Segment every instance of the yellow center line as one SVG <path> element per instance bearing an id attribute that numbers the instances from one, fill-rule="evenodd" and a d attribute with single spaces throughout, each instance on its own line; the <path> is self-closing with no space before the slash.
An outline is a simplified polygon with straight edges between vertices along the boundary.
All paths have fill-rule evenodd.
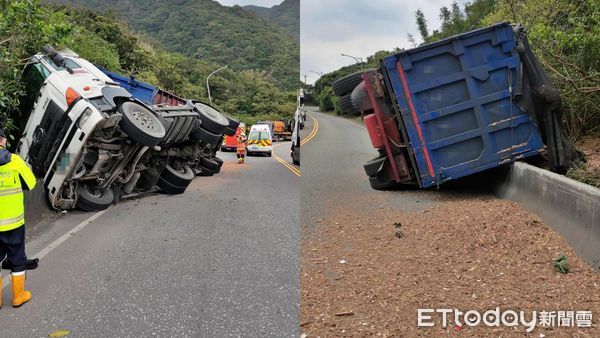
<path id="1" fill-rule="evenodd" d="M 317 134 L 319 126 L 317 119 L 311 116 L 309 116 L 313 121 L 313 128 L 311 132 L 306 138 L 301 141 L 301 146 L 305 145 L 306 144 L 314 138 Z"/>
<path id="2" fill-rule="evenodd" d="M 279 162 L 288 169 L 294 174 L 301 177 L 301 171 L 297 168 L 275 154 L 274 150 L 271 155 L 275 160 Z M 301 147 L 307 143 L 314 138 L 317 134 L 319 126 L 318 122 L 313 116 L 309 116 L 313 122 L 313 128 L 307 137 L 301 141 Z M 273 146 L 273 149 L 280 146 L 284 145 L 288 145 L 292 142 L 286 142 L 282 143 L 279 143 Z"/>
<path id="3" fill-rule="evenodd" d="M 272 157 L 277 161 L 281 163 L 282 165 L 288 169 L 294 174 L 301 177 L 301 173 L 299 169 L 290 164 L 280 157 L 276 155 L 274 151 L 272 153 Z M 285 145 L 289 145 L 292 143 L 290 142 L 285 142 L 283 143 L 279 143 L 273 146 L 273 149 L 280 146 Z"/>

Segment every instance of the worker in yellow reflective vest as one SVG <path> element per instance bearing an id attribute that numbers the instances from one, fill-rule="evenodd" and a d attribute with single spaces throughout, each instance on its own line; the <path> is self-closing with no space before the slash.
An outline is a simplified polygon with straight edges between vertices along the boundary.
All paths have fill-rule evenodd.
<path id="1" fill-rule="evenodd" d="M 12 303 L 13 307 L 18 307 L 29 301 L 32 297 L 30 291 L 25 290 L 25 274 L 27 258 L 25 252 L 24 202 L 23 189 L 31 190 L 35 186 L 36 178 L 24 161 L 17 154 L 12 154 L 6 149 L 7 139 L 5 134 L 0 128 L 0 259 L 6 258 L 11 269 L 13 298 Z M 2 289 L 0 275 L 0 290 Z"/>

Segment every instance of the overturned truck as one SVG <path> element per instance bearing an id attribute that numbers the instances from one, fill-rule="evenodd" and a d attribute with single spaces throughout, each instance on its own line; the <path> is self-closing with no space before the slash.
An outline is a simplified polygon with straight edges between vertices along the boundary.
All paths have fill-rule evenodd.
<path id="1" fill-rule="evenodd" d="M 373 189 L 388 189 L 408 184 L 426 188 L 542 153 L 547 154 L 551 171 L 565 172 L 572 163 L 582 159 L 564 132 L 559 95 L 532 52 L 522 26 L 500 23 L 493 26 L 463 34 L 388 56 L 381 60 L 379 68 L 349 75 L 334 82 L 332 86 L 335 93 L 347 102 L 349 98 L 354 110 L 362 112 L 373 147 L 379 152 L 379 156 L 367 162 L 364 168 Z"/>
<path id="2" fill-rule="evenodd" d="M 158 190 L 171 194 L 183 193 L 196 175 L 209 176 L 218 172 L 222 163 L 215 155 L 222 135 L 237 127 L 237 121 L 225 117 L 213 108 L 200 102 L 182 99 L 162 91 L 156 91 L 155 96 L 172 100 L 155 104 L 149 104 L 137 98 L 91 63 L 68 50 L 57 52 L 48 46 L 44 52 L 33 56 L 24 69 L 23 78 L 26 84 L 26 92 L 21 109 L 28 118 L 25 126 L 21 126 L 21 134 L 16 150 L 29 164 L 38 178 L 42 178 L 52 207 L 56 210 L 78 208 L 88 211 L 104 210 L 120 199 Z"/>

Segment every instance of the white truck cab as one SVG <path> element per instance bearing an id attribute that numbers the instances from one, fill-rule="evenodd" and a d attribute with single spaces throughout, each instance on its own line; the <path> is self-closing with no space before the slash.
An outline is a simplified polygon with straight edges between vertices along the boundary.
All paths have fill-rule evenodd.
<path id="1" fill-rule="evenodd" d="M 22 101 L 22 112 L 28 117 L 26 125 L 21 128 L 22 134 L 16 150 L 31 167 L 38 178 L 43 178 L 51 206 L 56 209 L 70 209 L 77 206 L 88 211 L 104 210 L 116 199 L 112 188 L 117 184 L 126 185 L 134 177 L 139 160 L 149 149 L 157 146 L 165 136 L 165 128 L 152 110 L 142 103 L 133 99 L 131 95 L 90 63 L 69 50 L 59 53 L 47 46 L 45 52 L 32 56 L 22 73 L 26 87 L 26 94 Z"/>

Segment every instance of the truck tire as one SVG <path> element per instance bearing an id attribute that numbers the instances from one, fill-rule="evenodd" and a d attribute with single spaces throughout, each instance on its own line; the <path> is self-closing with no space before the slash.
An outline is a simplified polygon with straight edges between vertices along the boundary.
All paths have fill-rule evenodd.
<path id="1" fill-rule="evenodd" d="M 80 183 L 77 188 L 78 197 L 76 203 L 77 207 L 85 211 L 91 212 L 95 212 L 104 210 L 108 208 L 113 202 L 115 196 L 113 190 L 108 188 L 103 190 L 99 191 L 93 189 L 87 184 Z"/>
<path id="2" fill-rule="evenodd" d="M 221 159 L 215 156 L 215 157 L 212 158 L 214 161 L 218 163 L 218 168 L 215 172 L 216 174 L 220 173 L 222 167 L 224 163 Z"/>
<path id="3" fill-rule="evenodd" d="M 211 158 L 206 157 L 202 157 L 201 159 L 200 157 L 200 164 L 203 168 L 207 168 L 212 171 L 216 173 L 220 168 L 219 163 L 213 159 Z"/>
<path id="4" fill-rule="evenodd" d="M 230 124 L 230 120 L 229 120 L 222 114 L 218 111 L 212 107 L 201 102 L 195 101 L 194 105 L 198 113 L 199 117 L 201 121 L 201 127 L 215 134 L 223 134 Z"/>
<path id="5" fill-rule="evenodd" d="M 164 192 L 168 194 L 180 194 L 184 193 L 187 188 L 187 186 L 178 186 L 171 183 L 167 181 L 162 177 L 159 177 L 159 179 L 157 183 L 157 186 Z"/>
<path id="6" fill-rule="evenodd" d="M 142 145 L 152 147 L 156 146 L 162 141 L 166 134 L 165 127 L 154 113 L 145 107 L 135 102 L 127 101 L 120 104 L 118 108 L 122 115 L 122 118 L 119 124 L 122 130 L 132 139 Z"/>
<path id="7" fill-rule="evenodd" d="M 204 127 L 199 127 L 190 133 L 190 138 L 194 140 L 203 142 L 205 144 L 209 144 L 213 149 L 213 146 L 218 146 L 221 139 L 221 134 L 216 134 L 203 128 Z"/>
<path id="8" fill-rule="evenodd" d="M 229 124 L 227 128 L 225 130 L 224 134 L 228 136 L 235 136 L 236 133 L 240 123 L 240 121 L 230 116 L 225 116 L 229 122 Z"/>
<path id="9" fill-rule="evenodd" d="M 200 170 L 196 172 L 196 175 L 199 176 L 212 176 L 216 173 L 215 172 L 201 165 L 198 165 L 197 168 L 200 169 Z"/>
<path id="10" fill-rule="evenodd" d="M 346 76 L 340 78 L 333 82 L 332 87 L 333 90 L 336 95 L 341 97 L 352 92 L 352 91 L 362 80 L 362 74 L 365 72 L 373 70 L 374 69 L 369 69 L 365 70 L 362 70 Z"/>
<path id="11" fill-rule="evenodd" d="M 355 87 L 351 94 L 351 99 L 352 105 L 355 111 L 362 112 L 372 110 L 373 108 L 370 101 L 366 87 L 366 85 L 363 80 L 359 85 Z"/>
<path id="12" fill-rule="evenodd" d="M 376 190 L 389 190 L 397 186 L 397 184 L 394 180 L 393 178 L 390 178 L 386 176 L 369 176 L 369 182 L 371 187 Z"/>
<path id="13" fill-rule="evenodd" d="M 360 114 L 359 112 L 355 111 L 354 107 L 353 107 L 350 93 L 339 98 L 339 105 L 341 112 L 345 114 L 352 115 Z"/>
<path id="14" fill-rule="evenodd" d="M 387 158 L 388 157 L 384 156 L 382 157 L 378 157 L 368 161 L 363 166 L 367 176 L 374 176 L 378 174 L 381 170 L 387 159 Z"/>
<path id="15" fill-rule="evenodd" d="M 162 179 L 173 185 L 181 187 L 187 187 L 194 178 L 195 177 L 194 173 L 190 167 L 184 164 L 176 165 L 174 166 L 167 164 L 160 176 Z"/>

